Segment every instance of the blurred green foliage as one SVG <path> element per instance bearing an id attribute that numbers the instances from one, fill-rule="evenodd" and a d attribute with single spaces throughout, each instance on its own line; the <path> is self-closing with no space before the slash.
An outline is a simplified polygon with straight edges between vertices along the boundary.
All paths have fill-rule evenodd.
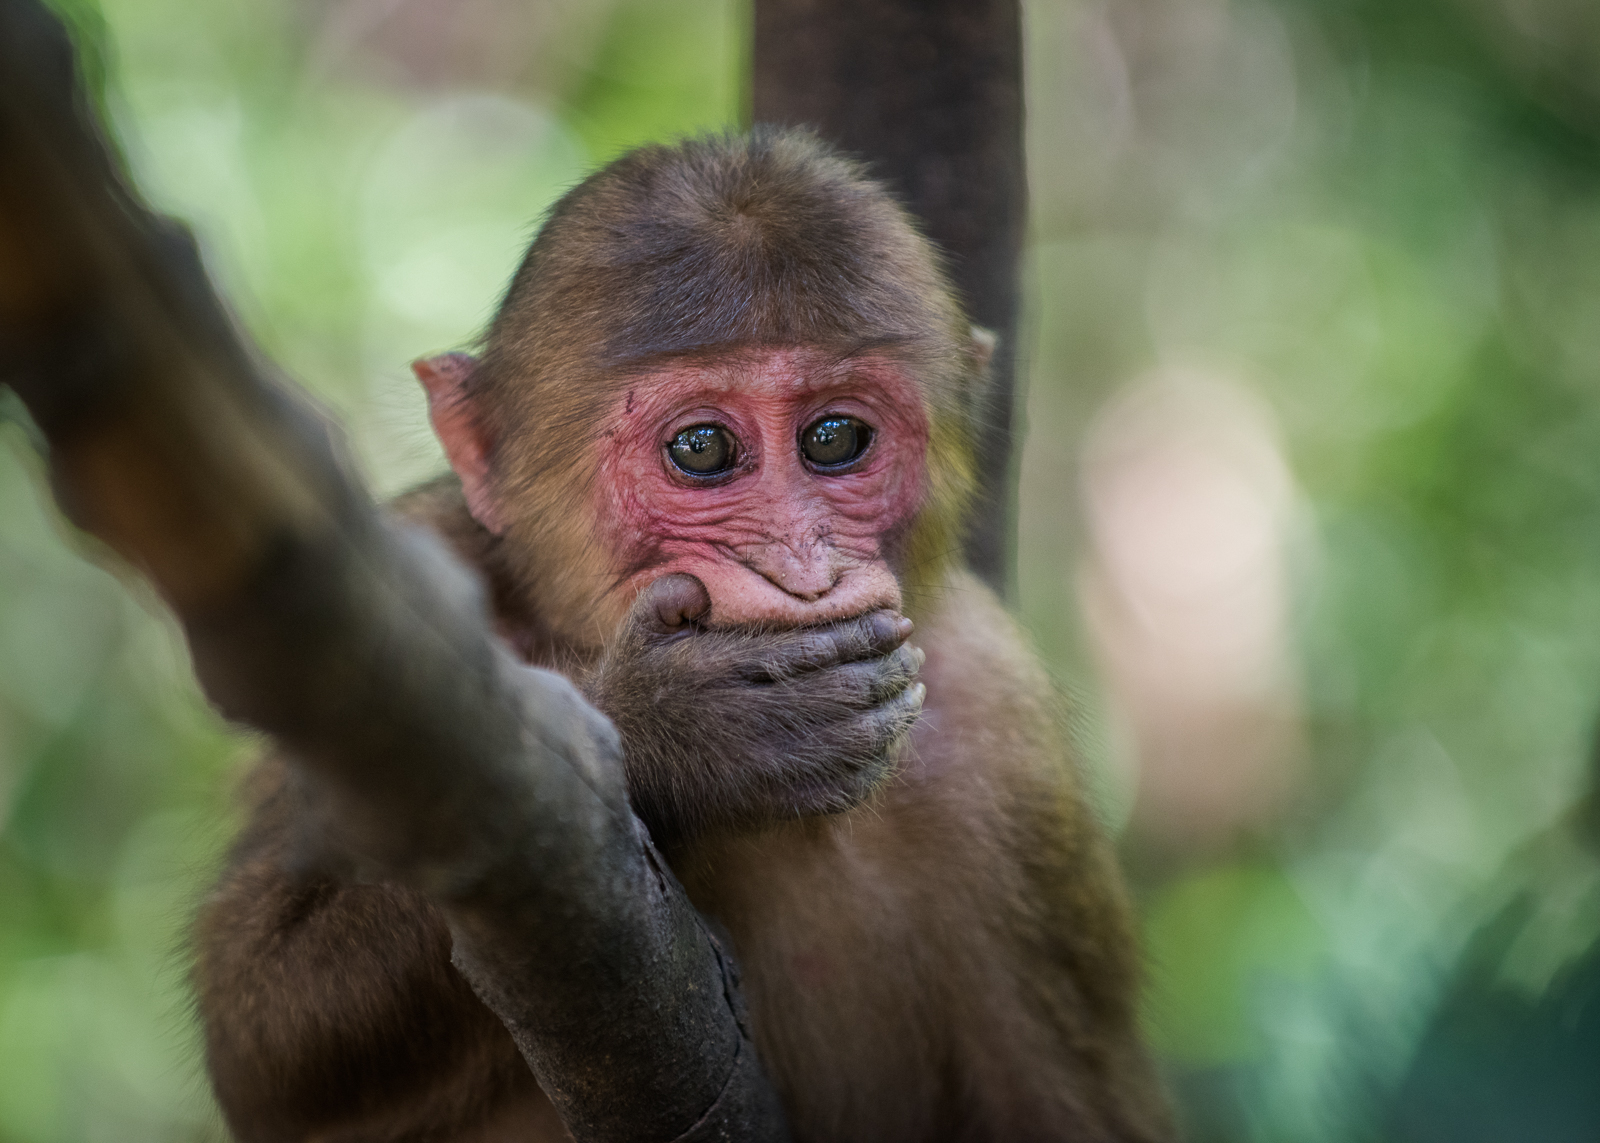
<path id="1" fill-rule="evenodd" d="M 1579 0 L 1037 0 L 1027 5 L 1032 226 L 1018 606 L 1047 658 L 1084 707 L 1085 743 L 1114 823 L 1134 798 L 1074 592 L 1087 539 L 1075 488 L 1085 430 L 1107 397 L 1154 370 L 1203 367 L 1259 392 L 1275 412 L 1297 491 L 1293 648 L 1307 744 L 1290 799 L 1222 844 L 1152 859 L 1130 838 L 1152 955 L 1150 1021 L 1196 1140 L 1347 1140 L 1384 1138 L 1389 1092 L 1434 1082 L 1409 1062 L 1439 1003 L 1481 978 L 1536 995 L 1589 953 L 1593 849 L 1570 843 L 1562 815 L 1591 783 L 1590 743 L 1600 692 L 1600 161 L 1600 8 Z M 462 2 L 62 0 L 140 184 L 157 204 L 192 221 L 227 297 L 270 354 L 342 418 L 377 490 L 394 492 L 441 465 L 405 363 L 417 354 L 471 344 L 545 205 L 595 163 L 636 141 L 740 121 L 749 12 L 731 0 Z M 221 1138 L 202 1077 L 184 987 L 183 928 L 229 836 L 229 785 L 251 749 L 203 707 L 173 628 L 139 584 L 99 569 L 53 515 L 22 417 L 5 404 L 0 452 L 0 1142 Z"/>

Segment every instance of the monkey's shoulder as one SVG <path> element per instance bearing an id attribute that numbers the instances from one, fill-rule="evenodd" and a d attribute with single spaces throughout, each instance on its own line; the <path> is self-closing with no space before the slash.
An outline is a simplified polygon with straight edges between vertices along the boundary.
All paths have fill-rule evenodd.
<path id="1" fill-rule="evenodd" d="M 491 609 L 496 633 L 525 660 L 539 666 L 557 666 L 574 656 L 559 648 L 546 619 L 531 604 L 529 591 L 500 538 L 471 516 L 459 478 L 449 472 L 395 496 L 387 505 L 391 514 L 404 522 L 432 531 L 462 563 L 481 578 Z"/>
<path id="2" fill-rule="evenodd" d="M 1053 773 L 1069 751 L 1062 728 L 1067 704 L 1018 624 L 991 590 L 969 571 L 955 570 L 916 617 L 919 626 L 912 638 L 928 655 L 920 673 L 929 691 L 915 745 L 919 755 L 948 763 L 976 763 L 991 771 L 998 766 L 1019 766 L 1034 770 L 1043 759 Z"/>

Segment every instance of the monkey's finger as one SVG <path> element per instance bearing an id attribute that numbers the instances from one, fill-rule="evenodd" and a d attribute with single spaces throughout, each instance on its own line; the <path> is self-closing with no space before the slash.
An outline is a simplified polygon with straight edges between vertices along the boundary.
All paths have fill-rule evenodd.
<path id="1" fill-rule="evenodd" d="M 907 734 L 920 716 L 926 695 L 926 685 L 916 681 L 899 695 L 876 707 L 863 716 L 870 740 L 882 743 L 885 750 Z"/>
<path id="2" fill-rule="evenodd" d="M 834 759 L 832 766 L 841 779 L 853 775 L 869 777 L 886 766 L 892 768 L 891 749 L 912 727 L 920 715 L 926 695 L 925 684 L 914 682 L 886 701 L 870 706 L 859 706 L 846 717 L 841 717 L 825 727 L 813 727 L 809 735 L 812 746 L 822 755 Z"/>
<path id="3" fill-rule="evenodd" d="M 911 620 L 887 610 L 879 610 L 853 619 L 818 627 L 800 628 L 771 640 L 756 670 L 757 677 L 775 680 L 806 671 L 817 670 L 885 655 L 904 643 L 914 629 Z"/>
<path id="4" fill-rule="evenodd" d="M 708 614 L 711 606 L 710 596 L 704 584 L 696 577 L 682 572 L 660 577 L 647 586 L 636 599 L 630 614 L 630 622 L 639 629 L 657 635 L 667 635 L 681 630 Z"/>
<path id="5" fill-rule="evenodd" d="M 924 657 L 920 649 L 904 644 L 887 655 L 842 664 L 828 669 L 809 672 L 786 680 L 781 685 L 793 703 L 801 705 L 822 701 L 838 704 L 850 710 L 863 710 L 880 704 L 904 691 L 913 681 Z"/>
<path id="6" fill-rule="evenodd" d="M 837 727 L 837 767 L 833 787 L 844 798 L 836 808 L 847 808 L 864 800 L 894 773 L 899 763 L 894 746 L 908 734 L 920 715 L 925 697 L 925 686 L 916 682 L 893 699 Z"/>
<path id="7" fill-rule="evenodd" d="M 907 644 L 903 644 L 893 652 L 877 660 L 870 660 L 867 665 L 872 668 L 870 695 L 873 702 L 879 703 L 898 695 L 912 684 L 925 658 L 925 654 L 920 648 Z"/>

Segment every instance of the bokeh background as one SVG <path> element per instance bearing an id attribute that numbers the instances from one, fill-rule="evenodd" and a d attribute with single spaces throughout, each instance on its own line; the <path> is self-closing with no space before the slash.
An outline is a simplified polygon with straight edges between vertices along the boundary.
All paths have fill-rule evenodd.
<path id="1" fill-rule="evenodd" d="M 1030 0 L 1025 6 L 1032 213 L 1022 357 L 1028 426 L 1021 464 L 1018 609 L 1068 695 L 1101 814 L 1121 838 L 1144 918 L 1150 961 L 1148 1024 L 1194 1141 L 1593 1140 L 1600 1137 L 1600 870 L 1593 742 L 1600 696 L 1600 7 L 1591 0 Z M 408 360 L 472 341 L 544 207 L 587 169 L 630 144 L 743 120 L 749 14 L 735 0 L 62 0 L 140 184 L 157 204 L 192 221 L 239 319 L 344 422 L 375 488 L 393 492 L 440 468 Z M 53 512 L 16 403 L 0 395 L 0 1142 L 219 1140 L 184 988 L 184 928 L 233 826 L 229 788 L 254 746 L 221 725 L 196 695 L 175 630 L 141 585 L 95 565 Z"/>

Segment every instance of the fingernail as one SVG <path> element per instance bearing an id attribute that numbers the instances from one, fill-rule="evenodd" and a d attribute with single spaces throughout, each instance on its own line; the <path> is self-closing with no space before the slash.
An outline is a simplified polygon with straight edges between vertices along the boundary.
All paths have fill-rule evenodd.
<path id="1" fill-rule="evenodd" d="M 926 660 L 926 653 L 921 647 L 913 647 L 912 650 L 914 654 L 916 666 L 919 670 Z"/>
<path id="2" fill-rule="evenodd" d="M 903 619 L 886 610 L 881 610 L 871 614 L 869 620 L 874 642 L 889 643 L 901 643 L 905 637 L 901 630 Z"/>
<path id="3" fill-rule="evenodd" d="M 908 638 L 914 629 L 914 624 L 909 618 L 902 616 L 897 618 L 894 629 L 899 638 L 903 639 Z"/>

